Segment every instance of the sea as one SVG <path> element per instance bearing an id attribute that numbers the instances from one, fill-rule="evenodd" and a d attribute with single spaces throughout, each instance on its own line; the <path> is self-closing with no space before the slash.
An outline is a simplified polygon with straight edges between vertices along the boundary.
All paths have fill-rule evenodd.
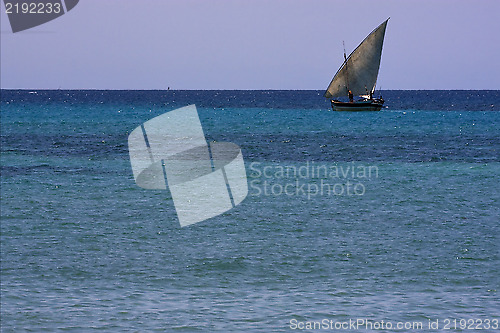
<path id="1" fill-rule="evenodd" d="M 450 332 L 469 331 L 500 332 L 500 91 L 381 91 L 386 106 L 379 112 L 334 112 L 319 91 L 191 91 L 1 90 L 1 332 L 291 332 L 295 331 L 384 332 Z M 135 184 L 128 149 L 128 135 L 148 120 L 178 108 L 195 103 L 207 142 L 232 142 L 240 147 L 245 165 L 249 193 L 242 202 L 221 215 L 181 228 L 170 190 L 147 190 Z"/>

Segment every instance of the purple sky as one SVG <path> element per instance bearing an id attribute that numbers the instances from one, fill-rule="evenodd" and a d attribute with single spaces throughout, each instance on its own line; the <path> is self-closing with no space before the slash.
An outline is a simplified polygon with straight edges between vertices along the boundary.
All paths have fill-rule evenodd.
<path id="1" fill-rule="evenodd" d="M 389 17 L 378 84 L 381 89 L 500 89 L 500 0 L 348 0 L 122 0 L 82 0 L 73 10 L 57 19 L 24 32 L 12 33 L 2 3 L 1 24 L 1 88 L 37 89 L 202 89 L 325 89 L 343 60 L 343 39 L 349 54 L 376 26 Z"/>

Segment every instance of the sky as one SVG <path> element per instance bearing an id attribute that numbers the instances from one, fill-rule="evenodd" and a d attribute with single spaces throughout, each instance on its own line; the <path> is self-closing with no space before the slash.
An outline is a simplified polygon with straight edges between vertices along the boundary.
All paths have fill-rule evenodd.
<path id="1" fill-rule="evenodd" d="M 204 0 L 82 0 L 70 12 L 50 22 L 22 32 L 12 33 L 3 3 L 1 7 L 0 87 L 4 89 L 168 89 L 271 89 L 324 90 L 343 61 L 343 40 L 348 54 L 375 28 L 389 17 L 378 81 L 379 89 L 500 89 L 500 0 Z"/>

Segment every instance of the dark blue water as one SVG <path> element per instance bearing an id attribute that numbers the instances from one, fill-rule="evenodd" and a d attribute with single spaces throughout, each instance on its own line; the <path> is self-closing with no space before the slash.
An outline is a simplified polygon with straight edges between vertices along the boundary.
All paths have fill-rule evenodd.
<path id="1" fill-rule="evenodd" d="M 374 323 L 422 323 L 423 331 L 432 331 L 427 324 L 439 320 L 439 329 L 461 330 L 460 320 L 480 320 L 484 331 L 492 331 L 500 316 L 500 111 L 500 91 L 382 91 L 387 107 L 379 112 L 335 113 L 317 91 L 1 91 L 1 331 L 88 331 L 279 332 L 325 320 L 339 323 L 363 318 Z M 232 141 L 241 147 L 247 170 L 249 194 L 241 204 L 218 217 L 181 229 L 169 191 L 140 189 L 134 182 L 128 154 L 127 137 L 133 129 L 153 117 L 189 104 L 196 104 L 207 141 Z M 304 174 L 279 173 L 302 168 Z M 357 331 L 376 330 L 362 326 Z M 372 169 L 372 174 L 357 174 Z"/>

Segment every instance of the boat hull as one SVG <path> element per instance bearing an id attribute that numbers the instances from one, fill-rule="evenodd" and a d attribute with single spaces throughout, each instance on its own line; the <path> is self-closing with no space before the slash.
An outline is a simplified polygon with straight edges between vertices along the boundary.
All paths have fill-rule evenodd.
<path id="1" fill-rule="evenodd" d="M 384 103 L 384 99 L 371 99 L 373 100 L 368 100 L 348 102 L 343 102 L 335 100 L 331 100 L 332 109 L 335 111 L 350 111 L 354 112 L 359 111 L 380 111 Z"/>

